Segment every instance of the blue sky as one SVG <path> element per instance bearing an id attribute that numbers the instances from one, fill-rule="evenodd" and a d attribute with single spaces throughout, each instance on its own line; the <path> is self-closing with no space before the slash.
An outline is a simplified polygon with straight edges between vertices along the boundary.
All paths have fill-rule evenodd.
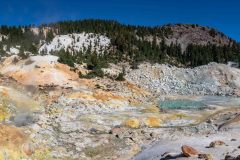
<path id="1" fill-rule="evenodd" d="M 0 25 L 16 25 L 37 24 L 53 22 L 61 20 L 66 20 L 71 19 L 71 20 L 92 18 L 101 19 L 111 19 L 116 20 L 122 23 L 129 24 L 145 25 L 150 26 L 160 25 L 168 23 L 191 23 L 214 27 L 231 37 L 239 41 L 240 41 L 240 0 L 163 0 L 90 0 L 0 0 Z"/>

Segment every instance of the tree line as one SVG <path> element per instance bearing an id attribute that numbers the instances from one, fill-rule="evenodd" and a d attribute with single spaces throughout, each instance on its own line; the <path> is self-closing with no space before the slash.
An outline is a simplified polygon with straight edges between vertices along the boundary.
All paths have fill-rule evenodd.
<path id="1" fill-rule="evenodd" d="M 20 55 L 26 57 L 25 52 L 23 51 L 28 51 L 34 54 L 38 54 L 38 49 L 42 42 L 44 41 L 48 43 L 53 39 L 56 34 L 80 33 L 84 32 L 105 35 L 111 39 L 111 48 L 102 55 L 99 55 L 95 53 L 91 53 L 91 48 L 86 49 L 86 52 L 69 53 L 62 50 L 54 54 L 59 55 L 61 63 L 65 63 L 71 66 L 76 63 L 88 62 L 90 65 L 92 55 L 93 56 L 95 69 L 105 66 L 109 63 L 116 63 L 124 61 L 130 62 L 134 66 L 143 61 L 148 61 L 152 63 L 169 63 L 175 65 L 187 66 L 193 67 L 213 62 L 226 63 L 229 61 L 233 61 L 240 62 L 240 49 L 239 44 L 234 41 L 230 44 L 222 46 L 214 44 L 201 45 L 189 44 L 184 52 L 183 52 L 179 43 L 172 43 L 167 45 L 165 39 L 174 33 L 169 25 L 153 27 L 125 25 L 115 21 L 103 20 L 93 20 L 72 21 L 65 21 L 43 25 L 39 26 L 39 33 L 35 34 L 32 30 L 32 26 L 0 26 L 0 34 L 9 36 L 0 43 L 0 54 L 4 55 L 6 52 L 3 46 L 6 46 L 8 51 L 10 46 L 20 46 Z M 213 36 L 217 34 L 216 30 L 211 29 L 209 33 Z M 43 28 L 49 28 L 47 33 L 45 36 Z M 151 40 L 147 40 L 146 37 L 151 37 Z"/>

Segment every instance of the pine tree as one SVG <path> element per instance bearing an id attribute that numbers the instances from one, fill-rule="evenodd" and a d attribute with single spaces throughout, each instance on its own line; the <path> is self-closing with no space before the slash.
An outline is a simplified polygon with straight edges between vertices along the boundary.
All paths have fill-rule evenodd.
<path id="1" fill-rule="evenodd" d="M 50 29 L 47 33 L 46 38 L 46 42 L 49 43 L 51 42 L 54 37 L 53 31 L 51 30 Z"/>

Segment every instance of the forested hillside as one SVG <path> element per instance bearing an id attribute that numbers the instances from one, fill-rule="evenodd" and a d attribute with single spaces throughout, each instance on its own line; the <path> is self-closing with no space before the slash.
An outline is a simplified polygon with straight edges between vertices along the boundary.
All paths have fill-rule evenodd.
<path id="1" fill-rule="evenodd" d="M 238 43 L 217 30 L 211 28 L 195 25 L 180 24 L 151 27 L 139 26 L 134 26 L 121 24 L 115 21 L 97 20 L 84 20 L 80 21 L 67 21 L 42 25 L 37 27 L 33 26 L 0 26 L 0 51 L 1 57 L 16 54 L 20 55 L 23 59 L 32 54 L 50 54 L 59 55 L 61 63 L 66 63 L 72 66 L 76 63 L 88 62 L 94 67 L 100 68 L 107 65 L 110 62 L 116 63 L 125 61 L 129 61 L 134 66 L 140 62 L 145 61 L 160 63 L 167 63 L 179 66 L 190 66 L 192 67 L 206 64 L 212 62 L 226 63 L 230 61 L 240 62 L 240 48 Z"/>

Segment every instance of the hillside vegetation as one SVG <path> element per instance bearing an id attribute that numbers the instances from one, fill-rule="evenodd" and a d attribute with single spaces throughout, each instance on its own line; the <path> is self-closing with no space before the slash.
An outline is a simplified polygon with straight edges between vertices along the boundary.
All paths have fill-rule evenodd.
<path id="1" fill-rule="evenodd" d="M 0 51 L 1 57 L 13 54 L 18 54 L 24 58 L 31 54 L 51 54 L 60 56 L 61 62 L 69 64 L 71 67 L 75 63 L 80 63 L 85 62 L 90 63 L 91 59 L 102 59 L 101 63 L 107 63 L 111 62 L 115 63 L 127 61 L 131 63 L 135 67 L 139 62 L 146 61 L 154 63 L 167 63 L 179 66 L 192 67 L 207 64 L 211 62 L 226 63 L 230 61 L 240 62 L 240 48 L 238 43 L 234 40 L 226 36 L 222 33 L 214 29 L 197 25 L 183 24 L 168 25 L 152 27 L 124 25 L 115 21 L 97 20 L 83 20 L 81 21 L 66 21 L 43 25 L 38 27 L 30 26 L 12 26 L 14 27 L 4 26 L 0 26 Z"/>

